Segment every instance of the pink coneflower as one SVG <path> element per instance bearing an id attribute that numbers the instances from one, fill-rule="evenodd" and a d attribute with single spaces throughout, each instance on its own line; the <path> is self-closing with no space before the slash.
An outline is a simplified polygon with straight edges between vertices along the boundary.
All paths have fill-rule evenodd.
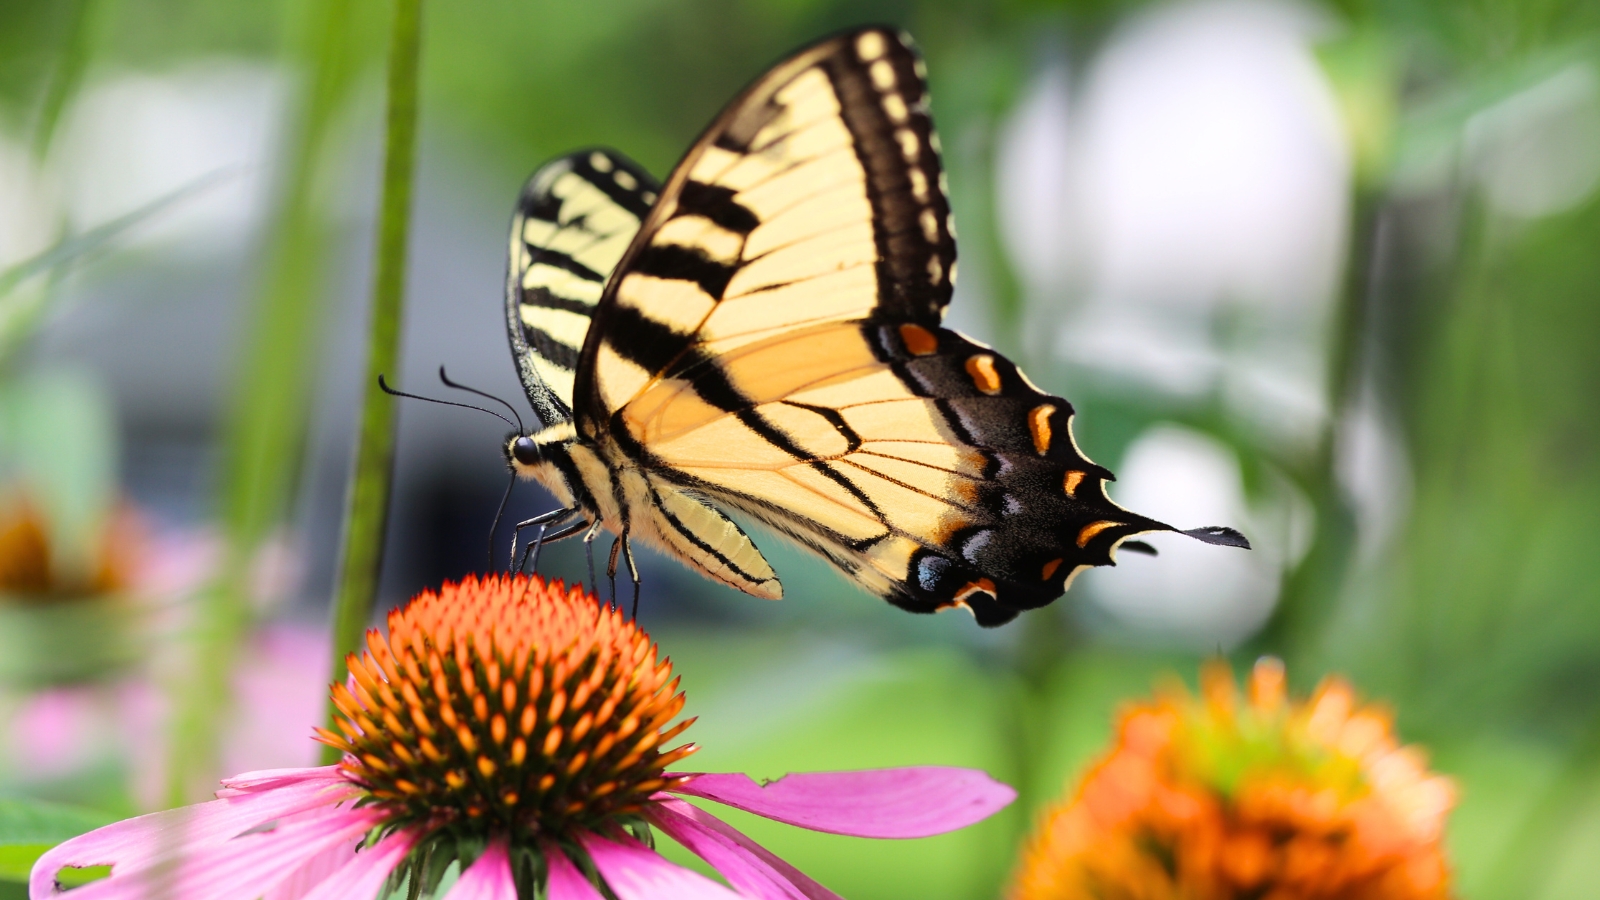
<path id="1" fill-rule="evenodd" d="M 367 653 L 350 657 L 351 681 L 333 688 L 340 734 L 323 731 L 320 739 L 346 752 L 338 766 L 252 773 L 225 781 L 216 801 L 127 820 L 68 841 L 45 854 L 32 871 L 31 898 L 58 896 L 57 874 L 62 867 L 111 865 L 111 876 L 69 892 L 70 900 L 270 898 L 274 900 L 365 900 L 407 881 L 424 893 L 434 891 L 452 862 L 461 866 L 447 899 L 599 900 L 601 883 L 619 900 L 749 896 L 761 900 L 824 900 L 836 896 L 710 813 L 675 796 L 700 797 L 812 830 L 874 838 L 913 838 L 943 833 L 977 822 L 1010 803 L 1015 792 L 978 771 L 938 767 L 791 775 L 763 786 L 742 775 L 666 772 L 696 747 L 663 748 L 694 720 L 670 724 L 684 706 L 669 664 L 645 632 L 580 589 L 518 576 L 468 580 L 418 597 L 389 616 L 389 637 L 369 631 Z M 671 837 L 715 867 L 736 891 L 665 860 L 650 847 L 653 828 Z"/>

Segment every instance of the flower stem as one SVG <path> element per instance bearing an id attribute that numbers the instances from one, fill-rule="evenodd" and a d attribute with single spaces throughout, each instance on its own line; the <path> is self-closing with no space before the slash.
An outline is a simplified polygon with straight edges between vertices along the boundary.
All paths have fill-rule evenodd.
<path id="1" fill-rule="evenodd" d="M 347 501 L 341 571 L 333 608 L 334 681 L 343 682 L 347 674 L 345 655 L 358 649 L 371 612 L 379 581 L 392 479 L 395 411 L 393 398 L 377 386 L 380 374 L 394 378 L 398 368 L 410 210 L 414 175 L 420 51 L 421 0 L 394 0 L 387 77 L 386 143 L 364 395 L 354 473 Z M 337 760 L 338 753 L 330 749 L 325 755 Z"/>
<path id="2" fill-rule="evenodd" d="M 1281 600 L 1254 643 L 1261 649 L 1292 661 L 1314 651 L 1315 641 L 1333 615 L 1355 551 L 1355 517 L 1338 483 L 1337 458 L 1339 438 L 1362 385 L 1363 370 L 1371 363 L 1366 359 L 1379 244 L 1383 237 L 1379 226 L 1384 210 L 1384 197 L 1372 188 L 1358 187 L 1353 195 L 1350 236 L 1342 285 L 1336 301 L 1327 353 L 1326 386 L 1329 419 L 1300 481 L 1316 513 L 1313 542 L 1305 557 L 1285 580 Z"/>

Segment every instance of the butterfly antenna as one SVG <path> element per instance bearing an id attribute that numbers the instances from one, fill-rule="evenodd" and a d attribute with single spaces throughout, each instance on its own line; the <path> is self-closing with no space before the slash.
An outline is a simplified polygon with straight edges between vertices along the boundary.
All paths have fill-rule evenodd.
<path id="1" fill-rule="evenodd" d="M 523 433 L 519 424 L 492 410 L 473 405 L 412 394 L 394 389 L 386 383 L 384 376 L 381 373 L 378 377 L 379 388 L 389 394 L 395 396 L 481 411 L 499 418 L 509 426 L 518 427 L 518 434 Z"/>
<path id="2" fill-rule="evenodd" d="M 509 499 L 517 479 L 515 473 L 513 472 L 501 500 L 492 524 L 488 537 L 488 551 L 486 572 L 492 572 L 494 568 L 494 538 L 500 522 L 507 507 Z"/>
<path id="3" fill-rule="evenodd" d="M 499 403 L 507 408 L 517 420 L 519 434 L 526 434 L 526 430 L 523 428 L 519 413 L 511 404 L 499 397 L 486 392 L 451 380 L 446 373 L 445 366 L 441 365 L 439 371 L 439 377 L 446 386 L 456 389 L 463 390 Z"/>

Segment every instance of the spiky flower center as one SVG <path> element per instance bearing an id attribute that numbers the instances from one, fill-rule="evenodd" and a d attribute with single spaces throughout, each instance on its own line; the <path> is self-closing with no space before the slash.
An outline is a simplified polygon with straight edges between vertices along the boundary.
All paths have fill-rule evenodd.
<path id="1" fill-rule="evenodd" d="M 659 658 L 650 636 L 587 592 L 537 578 L 492 576 L 425 592 L 388 616 L 388 638 L 369 630 L 366 653 L 348 657 L 352 683 L 332 687 L 340 734 L 319 729 L 319 740 L 346 752 L 342 771 L 393 813 L 392 824 L 457 825 L 477 833 L 522 831 L 561 836 L 576 828 L 592 829 L 639 811 L 650 796 L 670 784 L 665 768 L 696 750 L 692 744 L 662 751 L 693 719 L 668 727 L 684 706 L 668 660 Z"/>
<path id="2" fill-rule="evenodd" d="M 1009 894 L 1010 900 L 1070 900 L 1097 897 L 1272 897 L 1281 900 L 1329 900 L 1352 897 L 1392 900 L 1441 900 L 1450 894 L 1450 877 L 1442 846 L 1443 825 L 1454 798 L 1449 780 L 1429 773 L 1419 750 L 1399 745 L 1384 712 L 1358 704 L 1348 684 L 1330 678 L 1307 703 L 1292 702 L 1287 696 L 1282 664 L 1264 659 L 1252 672 L 1247 696 L 1241 697 L 1230 672 L 1221 663 L 1206 670 L 1200 698 L 1175 689 L 1123 713 L 1116 746 L 1082 781 L 1071 800 L 1053 809 L 1028 845 Z"/>

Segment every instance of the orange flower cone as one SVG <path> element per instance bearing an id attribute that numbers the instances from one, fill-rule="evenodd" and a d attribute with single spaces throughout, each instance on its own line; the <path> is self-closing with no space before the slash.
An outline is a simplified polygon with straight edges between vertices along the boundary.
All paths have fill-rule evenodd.
<path id="1" fill-rule="evenodd" d="M 1178 687 L 1123 712 L 1112 752 L 1091 769 L 1069 800 L 1049 810 L 1026 847 L 1007 896 L 1013 900 L 1433 900 L 1450 897 L 1450 876 L 1441 836 L 1456 791 L 1449 779 L 1430 773 L 1419 749 L 1398 744 L 1389 717 L 1376 707 L 1360 705 L 1347 682 L 1329 678 L 1302 704 L 1287 699 L 1282 663 L 1267 658 L 1256 664 L 1243 698 L 1224 662 L 1206 667 L 1199 698 Z"/>

